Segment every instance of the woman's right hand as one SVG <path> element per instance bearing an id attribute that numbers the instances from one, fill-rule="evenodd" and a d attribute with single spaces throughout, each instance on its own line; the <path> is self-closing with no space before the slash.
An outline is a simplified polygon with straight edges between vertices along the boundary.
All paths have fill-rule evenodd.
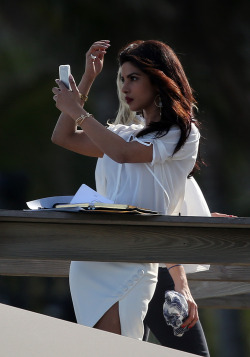
<path id="1" fill-rule="evenodd" d="M 86 55 L 85 73 L 85 77 L 87 77 L 93 80 L 99 75 L 102 70 L 104 61 L 104 57 L 108 48 L 110 47 L 110 41 L 108 40 L 101 40 L 94 43 L 87 52 Z"/>

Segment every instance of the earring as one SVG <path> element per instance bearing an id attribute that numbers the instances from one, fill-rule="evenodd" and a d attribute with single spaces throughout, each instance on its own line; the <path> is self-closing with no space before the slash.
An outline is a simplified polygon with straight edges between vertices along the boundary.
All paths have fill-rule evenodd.
<path id="1" fill-rule="evenodd" d="M 163 106 L 161 98 L 159 94 L 157 95 L 156 96 L 154 100 L 154 105 L 155 103 L 156 107 L 160 108 L 160 117 L 162 113 L 162 108 Z M 158 104 L 157 102 L 158 100 Z"/>

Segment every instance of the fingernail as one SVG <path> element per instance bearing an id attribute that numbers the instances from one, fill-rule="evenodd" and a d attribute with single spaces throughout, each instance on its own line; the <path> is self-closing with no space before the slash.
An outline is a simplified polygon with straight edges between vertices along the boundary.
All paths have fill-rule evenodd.
<path id="1" fill-rule="evenodd" d="M 181 328 L 185 328 L 185 325 L 181 325 Z"/>
<path id="2" fill-rule="evenodd" d="M 188 326 L 188 329 L 191 329 L 192 327 L 193 326 Z"/>

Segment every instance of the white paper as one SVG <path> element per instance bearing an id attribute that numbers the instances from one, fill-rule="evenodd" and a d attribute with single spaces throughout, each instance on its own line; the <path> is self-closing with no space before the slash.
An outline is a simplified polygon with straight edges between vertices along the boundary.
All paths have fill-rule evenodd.
<path id="1" fill-rule="evenodd" d="M 65 204 L 70 203 L 70 202 L 73 197 L 74 196 L 55 196 L 53 197 L 49 197 L 38 199 L 32 201 L 26 202 L 27 206 L 32 210 L 43 209 L 47 209 L 54 208 L 52 207 L 56 204 Z"/>
<path id="2" fill-rule="evenodd" d="M 114 202 L 97 193 L 96 191 L 87 186 L 88 185 L 82 184 L 74 196 L 58 196 L 42 198 L 27 202 L 26 203 L 30 210 L 36 210 L 68 210 L 73 211 L 71 210 L 77 211 L 82 208 L 62 208 L 58 209 L 54 207 L 57 204 L 75 204 L 80 203 L 78 204 L 85 203 L 91 204 L 98 203 L 106 203 L 110 204 L 114 203 Z"/>
<path id="3" fill-rule="evenodd" d="M 110 203 L 110 204 L 114 203 L 114 202 L 99 194 L 97 192 L 86 185 L 84 184 L 82 184 L 75 195 L 70 202 L 71 204 L 86 203 L 95 203 L 99 202 L 104 203 Z"/>

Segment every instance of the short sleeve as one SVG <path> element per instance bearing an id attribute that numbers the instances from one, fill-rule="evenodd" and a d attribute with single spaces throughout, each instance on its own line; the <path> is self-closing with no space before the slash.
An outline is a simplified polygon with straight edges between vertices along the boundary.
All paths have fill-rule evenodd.
<path id="1" fill-rule="evenodd" d="M 200 135 L 198 129 L 194 126 L 192 126 L 190 134 L 187 140 L 183 146 L 178 152 L 173 155 L 173 153 L 178 142 L 180 137 L 180 129 L 176 126 L 171 128 L 167 134 L 159 138 L 155 138 L 155 133 L 151 133 L 139 138 L 136 138 L 137 141 L 143 144 L 153 144 L 153 158 L 151 164 L 152 165 L 157 163 L 161 164 L 168 160 L 183 160 L 192 156 L 196 157 L 198 148 Z"/>
<path id="2" fill-rule="evenodd" d="M 158 163 L 162 163 L 169 159 L 172 155 L 175 147 L 179 139 L 180 132 L 178 128 L 174 129 L 176 130 L 171 129 L 167 134 L 159 138 L 155 138 L 155 132 L 147 134 L 142 137 L 136 138 L 138 137 L 134 137 L 134 140 L 144 145 L 153 145 L 153 158 L 151 164 Z"/>
<path id="3" fill-rule="evenodd" d="M 122 124 L 116 124 L 118 125 L 111 124 L 106 128 L 109 130 L 119 135 L 120 133 L 125 131 L 128 127 Z"/>
<path id="4" fill-rule="evenodd" d="M 141 124 L 133 124 L 129 125 L 119 124 L 109 124 L 107 128 L 109 130 L 117 134 L 122 136 L 123 134 L 127 135 L 131 135 L 136 132 L 143 129 L 143 125 Z"/>

